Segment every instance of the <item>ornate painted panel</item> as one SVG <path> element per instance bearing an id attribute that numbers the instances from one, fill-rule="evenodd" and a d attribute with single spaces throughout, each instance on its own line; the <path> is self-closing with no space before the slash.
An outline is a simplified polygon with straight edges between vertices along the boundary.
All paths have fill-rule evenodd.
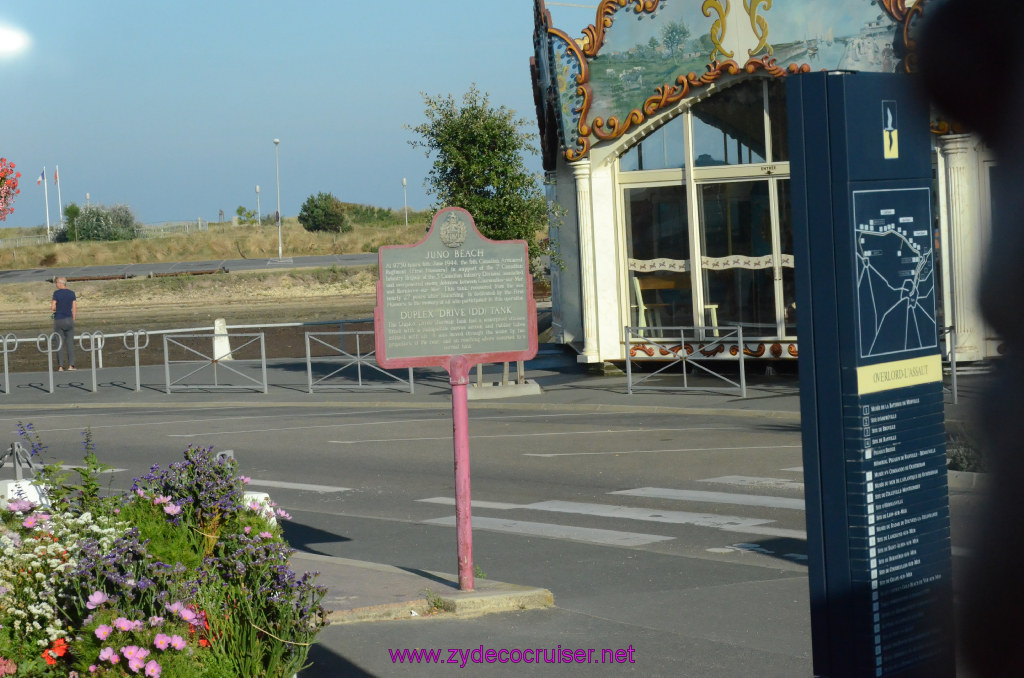
<path id="1" fill-rule="evenodd" d="M 536 0 L 536 36 L 546 36 L 548 50 L 544 60 L 551 73 L 545 78 L 552 88 L 549 97 L 558 101 L 557 120 L 541 119 L 541 125 L 557 124 L 561 133 L 563 155 L 570 161 L 586 156 L 592 144 L 619 137 L 660 110 L 690 96 L 723 76 L 759 72 L 778 78 L 794 72 L 837 69 L 882 72 L 913 71 L 913 29 L 927 0 L 601 0 L 594 21 L 575 38 L 553 25 L 542 0 Z"/>

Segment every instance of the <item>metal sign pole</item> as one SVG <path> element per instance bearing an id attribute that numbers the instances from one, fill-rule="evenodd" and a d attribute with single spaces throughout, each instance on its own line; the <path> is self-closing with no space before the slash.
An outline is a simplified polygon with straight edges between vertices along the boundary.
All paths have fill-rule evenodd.
<path id="1" fill-rule="evenodd" d="M 454 458 L 456 517 L 459 589 L 465 591 L 474 591 L 474 571 L 473 562 L 469 444 L 468 421 L 468 397 L 467 393 L 469 362 L 464 356 L 452 357 L 450 368 L 450 383 L 452 387 Z"/>

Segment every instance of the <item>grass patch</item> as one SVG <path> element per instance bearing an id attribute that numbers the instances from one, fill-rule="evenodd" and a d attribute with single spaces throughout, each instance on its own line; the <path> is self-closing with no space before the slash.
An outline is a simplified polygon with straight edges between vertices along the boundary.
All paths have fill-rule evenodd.
<path id="1" fill-rule="evenodd" d="M 233 226 L 228 223 L 211 223 L 207 230 L 173 234 L 156 238 L 111 242 L 82 242 L 52 243 L 14 248 L 0 248 L 0 269 L 43 268 L 114 264 L 134 264 L 246 258 L 270 258 L 278 256 L 278 230 L 276 224 L 265 221 L 262 227 L 252 224 Z M 281 229 L 282 248 L 284 256 L 302 256 L 365 252 L 386 244 L 411 244 L 421 240 L 429 223 L 430 211 L 410 212 L 407 227 L 401 211 L 351 205 L 354 229 L 345 233 L 311 233 L 304 230 L 295 218 L 284 218 Z M 11 229 L 7 237 L 32 234 L 19 232 L 26 229 Z"/>

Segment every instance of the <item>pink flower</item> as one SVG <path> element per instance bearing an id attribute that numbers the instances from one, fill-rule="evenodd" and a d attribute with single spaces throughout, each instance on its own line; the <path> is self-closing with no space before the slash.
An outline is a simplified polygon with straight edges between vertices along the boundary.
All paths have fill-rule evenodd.
<path id="1" fill-rule="evenodd" d="M 245 526 L 244 529 L 244 533 L 247 535 L 251 533 L 252 528 L 249 526 Z"/>
<path id="2" fill-rule="evenodd" d="M 121 631 L 126 632 L 134 630 L 134 622 L 124 617 L 119 617 L 114 620 L 114 627 Z"/>
<path id="3" fill-rule="evenodd" d="M 260 537 L 264 539 L 271 539 L 273 535 L 269 532 L 265 531 L 261 531 L 259 534 Z"/>
<path id="4" fill-rule="evenodd" d="M 112 647 L 109 646 L 102 648 L 98 656 L 101 661 L 105 661 L 110 659 L 114 655 L 114 651 Z"/>
<path id="5" fill-rule="evenodd" d="M 180 610 L 179 615 L 184 621 L 191 623 L 195 620 L 197 615 L 193 610 L 186 608 Z"/>
<path id="6" fill-rule="evenodd" d="M 156 505 L 166 504 L 171 501 L 171 497 L 162 495 L 160 495 L 153 500 L 153 504 Z"/>
<path id="7" fill-rule="evenodd" d="M 99 625 L 95 631 L 95 635 L 96 635 L 98 639 L 103 640 L 107 639 L 111 633 L 113 629 L 108 625 Z"/>
<path id="8" fill-rule="evenodd" d="M 287 520 L 291 520 L 291 515 L 283 509 L 276 509 L 276 514 L 281 518 Z"/>
<path id="9" fill-rule="evenodd" d="M 109 600 L 108 596 L 103 591 L 96 591 L 89 595 L 86 607 L 91 610 L 98 607 Z"/>
<path id="10" fill-rule="evenodd" d="M 149 678 L 158 678 L 161 674 L 161 665 L 154 660 L 150 660 L 145 666 L 145 675 Z"/>
<path id="11" fill-rule="evenodd" d="M 7 505 L 8 510 L 15 512 L 21 512 L 31 510 L 35 505 L 34 503 L 26 499 L 15 499 L 8 502 Z"/>
<path id="12" fill-rule="evenodd" d="M 37 516 L 33 514 L 28 516 L 22 523 L 22 526 L 30 529 L 35 527 L 38 521 Z"/>
<path id="13" fill-rule="evenodd" d="M 183 650 L 187 645 L 186 641 L 182 637 L 178 635 L 172 635 L 170 642 L 171 646 L 176 650 Z"/>
<path id="14" fill-rule="evenodd" d="M 160 616 L 152 616 L 148 619 L 150 627 L 156 628 L 162 626 L 164 622 L 164 618 Z"/>
<path id="15" fill-rule="evenodd" d="M 185 606 L 180 602 L 177 601 L 171 604 L 165 604 L 165 608 L 172 613 L 177 613 Z"/>
<path id="16" fill-rule="evenodd" d="M 132 672 L 136 673 L 145 666 L 145 660 L 138 657 L 134 657 L 129 660 L 128 667 Z"/>
<path id="17" fill-rule="evenodd" d="M 242 483 L 247 485 L 251 482 L 251 478 L 240 474 L 239 478 Z"/>
<path id="18" fill-rule="evenodd" d="M 155 647 L 161 650 L 166 650 L 170 645 L 171 641 L 171 637 L 162 633 L 158 633 L 155 637 L 153 642 Z"/>
<path id="19" fill-rule="evenodd" d="M 120 650 L 122 655 L 127 659 L 131 660 L 137 655 L 139 648 L 138 646 L 124 646 L 120 648 Z"/>
<path id="20" fill-rule="evenodd" d="M 177 515 L 181 513 L 181 507 L 177 505 L 172 503 L 173 504 L 167 504 L 163 506 L 164 512 L 169 515 Z"/>

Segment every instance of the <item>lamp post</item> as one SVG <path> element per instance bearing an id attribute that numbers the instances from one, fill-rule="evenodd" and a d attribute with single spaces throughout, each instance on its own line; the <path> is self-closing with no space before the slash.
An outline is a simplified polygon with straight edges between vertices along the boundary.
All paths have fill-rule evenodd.
<path id="1" fill-rule="evenodd" d="M 261 218 L 260 195 L 260 186 L 257 184 L 255 187 L 255 191 L 257 199 L 258 226 L 261 227 L 262 223 L 261 222 Z"/>
<path id="2" fill-rule="evenodd" d="M 281 229 L 281 218 L 280 195 L 279 172 L 279 163 L 278 148 L 280 141 L 277 137 L 273 141 L 275 148 L 275 165 L 277 185 L 277 221 L 279 241 L 279 258 L 283 258 L 282 234 Z"/>
<path id="3" fill-rule="evenodd" d="M 408 216 L 407 197 L 407 193 L 406 189 L 407 183 L 406 178 L 402 177 L 403 194 L 403 198 L 405 218 L 405 225 L 408 229 Z"/>

